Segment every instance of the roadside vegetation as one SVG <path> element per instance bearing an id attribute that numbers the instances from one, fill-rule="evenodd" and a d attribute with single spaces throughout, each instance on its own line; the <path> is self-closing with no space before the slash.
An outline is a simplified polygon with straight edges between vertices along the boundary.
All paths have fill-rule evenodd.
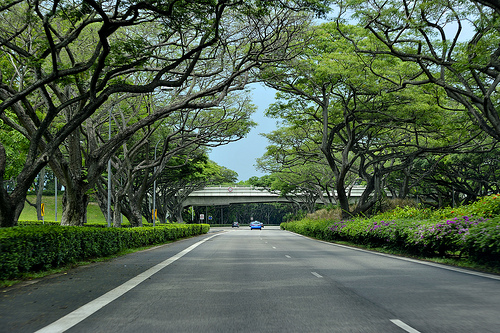
<path id="1" fill-rule="evenodd" d="M 358 217 L 347 220 L 340 218 L 341 214 L 338 209 L 321 210 L 300 220 L 281 224 L 281 229 L 292 231 L 310 237 L 327 241 L 357 246 L 378 251 L 428 260 L 500 274 L 500 196 L 497 194 L 484 197 L 474 203 L 456 208 L 445 208 L 434 210 L 420 208 L 416 205 L 403 205 L 370 217 Z"/>
<path id="2" fill-rule="evenodd" d="M 221 221 L 279 221 L 301 216 L 298 222 L 282 224 L 282 228 L 329 241 L 344 242 L 401 254 L 449 261 L 499 272 L 499 197 L 491 193 L 500 193 L 500 66 L 500 5 L 490 0 L 466 1 L 389 0 L 384 2 L 355 0 L 261 1 L 118 1 L 111 11 L 108 2 L 8 0 L 0 9 L 0 208 L 0 278 L 10 278 L 41 269 L 50 269 L 85 258 L 111 255 L 122 249 L 170 240 L 170 234 L 196 227 L 159 224 L 158 229 L 142 228 L 160 221 L 200 221 L 203 214 Z M 277 120 L 276 130 L 263 134 L 270 142 L 256 166 L 268 175 L 248 180 L 248 184 L 278 192 L 294 204 L 290 212 L 277 205 L 221 208 L 185 209 L 183 203 L 189 194 L 206 186 L 237 182 L 237 173 L 209 160 L 210 149 L 243 139 L 256 124 L 251 118 L 256 109 L 248 89 L 252 83 L 264 85 L 276 92 L 275 101 L 266 109 L 266 115 Z M 48 190 L 62 195 L 57 223 L 69 229 L 49 225 L 55 219 L 55 208 L 42 201 Z M 27 198 L 37 215 L 24 216 Z M 315 212 L 318 202 L 339 207 Z M 42 226 L 32 226 L 22 221 L 43 220 Z M 118 229 L 86 228 L 94 223 Z M 354 188 L 363 190 L 354 201 L 351 195 Z M 389 195 L 402 201 L 396 204 L 384 200 Z M 417 198 L 421 205 L 412 204 L 407 198 Z M 102 254 L 102 247 L 113 249 Z"/>
<path id="3" fill-rule="evenodd" d="M 206 224 L 166 224 L 153 228 L 152 226 L 131 228 L 105 228 L 105 224 L 100 223 L 90 224 L 85 227 L 75 227 L 61 226 L 54 222 L 43 223 L 39 221 L 32 222 L 24 221 L 19 223 L 18 227 L 0 229 L 0 286 L 6 286 L 11 285 L 23 279 L 29 279 L 46 274 L 53 274 L 55 269 L 66 269 L 91 261 L 100 260 L 123 253 L 127 253 L 131 250 L 163 244 L 180 239 L 207 233 L 211 227 Z"/>

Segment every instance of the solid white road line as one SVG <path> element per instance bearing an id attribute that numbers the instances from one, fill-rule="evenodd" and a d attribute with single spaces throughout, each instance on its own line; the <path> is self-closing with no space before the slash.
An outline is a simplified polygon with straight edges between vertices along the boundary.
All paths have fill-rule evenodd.
<path id="1" fill-rule="evenodd" d="M 409 333 L 420 333 L 419 331 L 406 324 L 400 320 L 396 319 L 392 319 L 391 322 L 404 330 Z"/>
<path id="2" fill-rule="evenodd" d="M 137 286 L 139 284 L 164 268 L 182 257 L 203 243 L 221 234 L 217 234 L 206 238 L 194 244 L 175 255 L 140 274 L 121 285 L 98 298 L 86 304 L 51 324 L 35 332 L 36 333 L 54 333 L 63 332 L 74 326 L 116 299 Z"/>

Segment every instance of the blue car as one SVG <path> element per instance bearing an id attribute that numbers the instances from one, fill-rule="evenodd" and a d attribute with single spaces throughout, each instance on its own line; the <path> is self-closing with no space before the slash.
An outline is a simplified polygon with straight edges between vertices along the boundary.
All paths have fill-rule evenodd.
<path id="1" fill-rule="evenodd" d="M 258 221 L 255 221 L 250 223 L 250 227 L 251 231 L 253 229 L 259 229 L 261 230 L 263 226 L 263 223 L 262 223 Z"/>

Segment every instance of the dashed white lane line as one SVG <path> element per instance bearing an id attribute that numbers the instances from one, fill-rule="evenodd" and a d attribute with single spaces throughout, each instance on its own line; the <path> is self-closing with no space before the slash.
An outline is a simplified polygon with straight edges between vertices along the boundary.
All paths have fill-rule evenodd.
<path id="1" fill-rule="evenodd" d="M 420 333 L 419 331 L 413 328 L 400 320 L 396 319 L 391 319 L 390 321 L 394 324 L 406 331 L 406 332 L 411 333 Z"/>
<path id="2" fill-rule="evenodd" d="M 86 304 L 51 324 L 35 332 L 36 333 L 58 333 L 63 332 L 74 326 L 116 299 L 137 286 L 139 284 L 164 268 L 182 257 L 203 243 L 219 235 L 220 234 L 216 234 L 200 241 L 194 244 L 175 255 L 138 275 L 121 285 L 98 298 Z"/>
<path id="3" fill-rule="evenodd" d="M 312 272 L 310 273 L 318 278 L 321 278 L 324 277 L 316 272 Z"/>

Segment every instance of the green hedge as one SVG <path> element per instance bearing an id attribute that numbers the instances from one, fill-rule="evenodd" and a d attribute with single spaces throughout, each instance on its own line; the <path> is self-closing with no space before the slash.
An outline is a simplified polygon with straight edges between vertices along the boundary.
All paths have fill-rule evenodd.
<path id="1" fill-rule="evenodd" d="M 186 237 L 207 233 L 211 227 L 207 224 L 175 224 L 163 225 L 158 227 L 122 228 L 63 227 L 49 224 L 41 226 L 23 226 L 0 229 L 0 280 L 13 279 L 19 277 L 24 273 L 49 269 L 88 258 L 92 258 L 113 255 L 124 249 L 159 244 Z"/>
<path id="2" fill-rule="evenodd" d="M 471 228 L 467 237 L 464 248 L 467 252 L 472 260 L 481 264 L 493 264 L 496 266 L 500 267 L 500 217 L 497 217 L 473 228 Z"/>
<path id="3" fill-rule="evenodd" d="M 471 262 L 493 266 L 500 267 L 500 216 L 489 220 L 482 217 L 476 218 L 465 216 L 461 216 L 437 222 L 432 220 L 419 221 L 410 219 L 392 220 L 388 221 L 372 219 L 358 219 L 347 221 L 309 220 L 305 219 L 301 221 L 281 224 L 281 228 L 311 237 L 328 241 L 346 241 L 351 243 L 373 247 L 383 247 L 403 252 L 427 257 L 451 255 L 467 256 Z"/>
<path id="4" fill-rule="evenodd" d="M 421 209 L 414 207 L 399 207 L 391 211 L 383 213 L 368 219 L 358 218 L 346 221 L 314 220 L 305 219 L 301 221 L 281 224 L 281 228 L 312 237 L 329 241 L 345 241 L 366 246 L 391 248 L 398 251 L 430 257 L 435 256 L 456 255 L 467 256 L 470 261 L 493 266 L 500 267 L 500 194 L 482 197 L 474 203 L 456 208 L 445 208 L 437 210 Z"/>

